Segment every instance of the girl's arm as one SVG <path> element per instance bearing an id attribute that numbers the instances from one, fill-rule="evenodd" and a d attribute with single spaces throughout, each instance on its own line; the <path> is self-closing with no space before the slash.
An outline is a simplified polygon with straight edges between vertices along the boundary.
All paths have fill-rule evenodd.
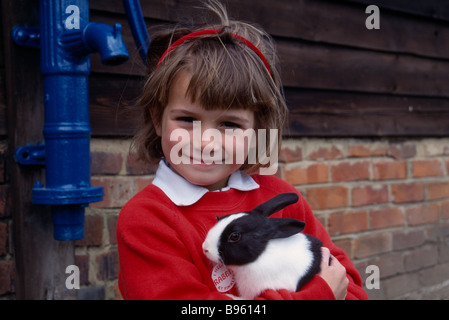
<path id="1" fill-rule="evenodd" d="M 117 239 L 120 259 L 119 286 L 124 299 L 165 299 L 169 300 L 176 299 L 232 299 L 228 296 L 212 290 L 203 282 L 201 273 L 193 262 L 185 246 L 176 232 L 163 218 L 163 213 L 149 211 L 149 204 L 128 203 L 121 211 L 117 225 Z"/>

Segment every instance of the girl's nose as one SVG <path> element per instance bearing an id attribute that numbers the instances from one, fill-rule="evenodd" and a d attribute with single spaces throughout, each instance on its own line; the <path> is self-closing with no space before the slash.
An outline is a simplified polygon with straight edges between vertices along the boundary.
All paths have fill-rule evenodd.
<path id="1" fill-rule="evenodd" d="M 199 122 L 194 123 L 193 134 L 192 136 L 194 152 L 201 152 L 201 153 L 205 150 L 208 155 L 213 156 L 217 152 L 221 150 L 224 137 L 221 136 L 221 132 L 217 129 L 211 125 L 206 122 L 201 122 L 197 121 Z"/>

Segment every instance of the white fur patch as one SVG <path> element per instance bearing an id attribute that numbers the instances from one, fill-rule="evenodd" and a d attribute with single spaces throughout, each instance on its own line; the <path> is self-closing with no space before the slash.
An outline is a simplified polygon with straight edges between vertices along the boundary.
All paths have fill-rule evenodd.
<path id="1" fill-rule="evenodd" d="M 311 265 L 313 260 L 312 252 L 309 250 L 310 245 L 309 241 L 303 234 L 299 233 L 287 238 L 270 240 L 266 249 L 256 261 L 246 265 L 240 266 L 228 266 L 234 274 L 240 295 L 244 299 L 252 299 L 257 296 L 266 289 L 275 289 L 273 290 L 285 289 L 291 292 L 295 292 L 297 286 L 298 280 L 304 276 Z"/>

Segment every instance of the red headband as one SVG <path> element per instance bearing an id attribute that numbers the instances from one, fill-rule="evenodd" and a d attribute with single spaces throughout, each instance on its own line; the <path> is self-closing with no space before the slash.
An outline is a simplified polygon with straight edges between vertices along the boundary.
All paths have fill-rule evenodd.
<path id="1" fill-rule="evenodd" d="M 182 37 L 173 43 L 164 53 L 161 57 L 159 61 L 157 67 L 161 64 L 167 54 L 171 52 L 173 49 L 186 41 L 199 36 L 206 35 L 211 35 L 220 33 L 223 30 L 202 30 L 200 31 L 194 32 L 186 35 Z M 231 36 L 238 39 L 244 43 L 256 53 L 261 59 L 268 71 L 271 76 L 271 71 L 268 63 L 264 56 L 256 46 L 246 39 L 236 34 L 232 33 L 231 32 Z"/>

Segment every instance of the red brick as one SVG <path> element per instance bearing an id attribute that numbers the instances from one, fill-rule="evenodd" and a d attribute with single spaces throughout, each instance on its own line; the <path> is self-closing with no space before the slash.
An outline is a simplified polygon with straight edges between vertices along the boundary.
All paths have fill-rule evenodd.
<path id="1" fill-rule="evenodd" d="M 294 167 L 290 169 L 286 170 L 284 168 L 284 179 L 289 183 L 293 185 L 309 184 L 320 183 L 328 182 L 329 179 L 328 174 L 328 166 L 323 163 L 314 163 L 306 167 L 302 166 Z"/>
<path id="2" fill-rule="evenodd" d="M 388 189 L 387 185 L 369 185 L 365 186 L 355 187 L 352 190 L 352 206 L 355 207 L 376 204 L 385 203 L 389 201 Z"/>
<path id="3" fill-rule="evenodd" d="M 320 210 L 321 209 L 328 209 L 344 207 L 348 206 L 348 189 L 343 186 L 333 186 L 329 187 L 325 187 L 306 189 L 306 198 L 312 209 Z"/>
<path id="4" fill-rule="evenodd" d="M 367 211 L 356 211 L 354 212 L 348 212 L 334 213 L 329 216 L 328 232 L 331 236 L 335 235 L 360 232 L 368 229 Z"/>
<path id="5" fill-rule="evenodd" d="M 153 179 L 154 178 L 143 177 L 145 178 L 135 177 L 136 189 L 136 193 L 142 190 L 150 184 L 152 183 Z"/>
<path id="6" fill-rule="evenodd" d="M 449 219 L 449 201 L 448 201 L 441 203 L 441 218 L 444 219 Z"/>
<path id="7" fill-rule="evenodd" d="M 405 161 L 379 161 L 373 163 L 373 179 L 376 180 L 405 179 L 407 174 L 406 163 Z"/>
<path id="8" fill-rule="evenodd" d="M 363 258 L 391 251 L 392 245 L 391 233 L 379 233 L 377 234 L 372 234 L 365 236 L 359 238 L 354 241 L 354 254 L 355 258 Z"/>
<path id="9" fill-rule="evenodd" d="M 109 244 L 117 244 L 116 233 L 117 216 L 112 216 L 107 219 L 107 224 L 109 236 Z"/>
<path id="10" fill-rule="evenodd" d="M 387 154 L 392 157 L 396 159 L 407 159 L 416 156 L 416 147 L 415 145 L 407 144 L 408 145 L 402 144 L 394 144 L 389 147 L 388 150 Z"/>
<path id="11" fill-rule="evenodd" d="M 429 246 L 425 247 L 418 248 L 404 256 L 404 261 L 405 271 L 407 272 L 416 271 L 436 264 L 438 260 L 438 248 L 434 246 Z"/>
<path id="12" fill-rule="evenodd" d="M 403 274 L 399 274 L 396 276 L 385 279 L 381 282 L 381 288 L 385 295 L 383 299 L 387 300 L 388 299 L 396 299 L 401 296 L 408 293 L 419 290 L 422 286 L 420 279 L 419 273 L 405 273 Z"/>
<path id="13" fill-rule="evenodd" d="M 392 185 L 392 193 L 394 202 L 397 203 L 418 202 L 424 200 L 424 184 L 420 183 L 413 183 L 407 184 L 396 184 Z"/>
<path id="14" fill-rule="evenodd" d="M 444 172 L 442 163 L 438 160 L 415 160 L 413 163 L 413 176 L 416 177 L 441 176 L 444 175 Z"/>
<path id="15" fill-rule="evenodd" d="M 449 268 L 449 264 L 448 263 L 444 264 L 438 264 L 434 267 L 426 268 L 420 272 L 420 278 L 422 287 L 430 286 L 434 286 L 440 284 L 447 279 L 447 276 Z M 442 299 L 447 298 L 447 292 L 445 295 L 444 293 L 441 295 L 436 295 L 434 299 L 438 298 Z M 442 290 L 447 290 L 446 288 Z M 431 299 L 433 298 L 429 298 L 429 300 Z"/>
<path id="16" fill-rule="evenodd" d="M 85 254 L 87 255 L 75 255 L 75 265 L 79 268 L 80 272 L 80 285 L 87 285 L 89 282 L 89 276 L 88 278 L 89 272 L 89 255 Z"/>
<path id="17" fill-rule="evenodd" d="M 370 211 L 369 215 L 370 219 L 370 228 L 373 229 L 386 228 L 404 225 L 405 221 L 405 215 L 403 211 L 399 208 L 395 207 L 385 208 Z"/>
<path id="18" fill-rule="evenodd" d="M 402 273 L 404 269 L 403 262 L 403 254 L 394 252 L 393 253 L 379 256 L 372 259 L 373 260 L 366 261 L 367 265 L 375 265 L 379 267 L 380 273 L 380 277 L 381 279 L 393 276 L 394 275 Z M 363 271 L 361 275 L 363 275 Z"/>
<path id="19" fill-rule="evenodd" d="M 86 215 L 85 220 L 85 231 L 84 238 L 79 240 L 75 241 L 75 246 L 99 246 L 102 244 L 103 232 L 103 216 L 92 216 Z"/>
<path id="20" fill-rule="evenodd" d="M 91 155 L 92 156 L 91 169 L 92 174 L 102 174 L 106 175 L 110 174 L 113 175 L 118 174 L 121 170 L 123 162 L 123 159 L 121 155 L 117 153 L 105 152 L 92 152 Z"/>
<path id="21" fill-rule="evenodd" d="M 366 157 L 379 156 L 383 156 L 387 154 L 387 148 L 382 146 L 370 145 L 368 146 L 364 144 L 360 144 L 362 145 L 354 145 L 349 147 L 348 150 L 348 157 Z"/>
<path id="22" fill-rule="evenodd" d="M 370 178 L 369 167 L 370 164 L 367 160 L 362 162 L 343 162 L 332 166 L 331 169 L 332 181 L 334 182 L 349 181 L 366 180 Z"/>
<path id="23" fill-rule="evenodd" d="M 339 148 L 335 146 L 331 146 L 327 147 L 320 147 L 317 149 L 313 151 L 308 154 L 307 159 L 314 160 L 326 160 L 339 159 L 344 158 L 344 154 L 342 150 Z"/>
<path id="24" fill-rule="evenodd" d="M 439 242 L 445 247 L 447 247 L 449 244 L 447 241 L 449 238 L 449 222 L 441 222 L 427 226 L 426 231 L 426 240 L 432 243 Z M 443 252 L 441 253 L 447 257 L 447 258 L 441 262 L 445 262 L 449 261 L 449 252 L 448 248 L 443 248 L 444 254 Z"/>
<path id="25" fill-rule="evenodd" d="M 91 203 L 89 207 L 98 208 L 121 208 L 136 192 L 136 186 L 133 177 L 104 177 L 100 178 L 96 177 L 92 177 L 92 185 L 96 186 L 100 186 L 104 187 L 104 192 L 105 192 L 103 201 L 99 202 Z"/>
<path id="26" fill-rule="evenodd" d="M 301 161 L 303 158 L 302 152 L 302 148 L 301 148 L 297 146 L 293 149 L 289 147 L 282 147 L 279 156 L 279 162 L 288 162 Z"/>
<path id="27" fill-rule="evenodd" d="M 437 204 L 433 204 L 431 205 L 422 205 L 410 207 L 406 209 L 406 213 L 407 219 L 409 225 L 418 225 L 438 222 L 439 218 L 439 214 L 440 206 Z"/>
<path id="28" fill-rule="evenodd" d="M 449 182 L 436 182 L 434 183 L 429 183 L 427 187 L 427 200 L 445 199 L 449 199 Z"/>
<path id="29" fill-rule="evenodd" d="M 353 257 L 352 248 L 353 244 L 353 240 L 351 239 L 342 239 L 338 240 L 335 240 L 334 243 L 335 245 L 343 250 L 350 259 L 354 258 Z"/>
<path id="30" fill-rule="evenodd" d="M 98 265 L 98 271 L 97 276 L 98 280 L 111 280 L 117 278 L 118 273 L 119 269 L 119 259 L 117 251 L 109 251 L 109 252 L 99 255 L 96 260 Z"/>
<path id="31" fill-rule="evenodd" d="M 437 224 L 433 224 L 426 226 L 426 240 L 430 242 L 437 242 L 442 241 L 444 242 L 449 236 L 449 221 L 442 221 Z"/>
<path id="32" fill-rule="evenodd" d="M 128 174 L 133 175 L 154 174 L 156 169 L 155 167 L 140 160 L 137 160 L 137 156 L 135 154 L 131 153 L 130 153 L 127 158 L 126 165 L 126 169 Z"/>
<path id="33" fill-rule="evenodd" d="M 417 247 L 423 244 L 425 240 L 425 235 L 424 230 L 420 229 L 414 229 L 410 231 L 401 230 L 393 233 L 393 250 L 402 250 Z"/>

